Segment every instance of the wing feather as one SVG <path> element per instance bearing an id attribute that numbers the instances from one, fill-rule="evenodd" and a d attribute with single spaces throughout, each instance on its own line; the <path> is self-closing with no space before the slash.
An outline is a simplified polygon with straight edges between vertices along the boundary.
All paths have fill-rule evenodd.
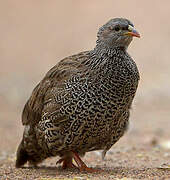
<path id="1" fill-rule="evenodd" d="M 42 113 L 44 108 L 44 106 L 46 110 L 50 110 L 52 114 L 52 112 L 56 112 L 57 114 L 57 110 L 61 107 L 59 106 L 61 105 L 56 103 L 56 98 L 60 98 L 58 94 L 68 96 L 66 95 L 70 95 L 67 92 L 63 91 L 64 87 L 65 86 L 64 81 L 68 80 L 72 75 L 76 73 L 81 69 L 83 68 L 82 61 L 84 61 L 87 57 L 88 59 L 88 51 L 85 51 L 75 55 L 65 58 L 62 60 L 51 69 L 48 71 L 44 78 L 34 89 L 30 97 L 24 107 L 22 114 L 22 121 L 23 125 L 25 125 L 29 124 L 34 125 L 38 123 L 41 119 L 43 115 Z M 49 106 L 50 108 L 47 107 Z"/>

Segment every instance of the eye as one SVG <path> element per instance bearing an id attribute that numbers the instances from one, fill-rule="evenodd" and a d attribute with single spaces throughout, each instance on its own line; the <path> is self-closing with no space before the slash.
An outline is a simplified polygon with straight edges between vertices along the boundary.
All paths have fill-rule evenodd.
<path id="1" fill-rule="evenodd" d="M 118 32 L 119 30 L 120 32 L 120 26 L 116 25 L 118 26 L 115 26 L 114 30 Z"/>
<path id="2" fill-rule="evenodd" d="M 123 26 L 122 30 L 128 30 L 128 25 L 124 26 Z"/>

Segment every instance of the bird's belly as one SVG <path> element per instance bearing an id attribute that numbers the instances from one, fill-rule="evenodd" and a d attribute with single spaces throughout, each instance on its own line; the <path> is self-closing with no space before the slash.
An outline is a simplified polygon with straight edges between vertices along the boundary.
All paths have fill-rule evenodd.
<path id="1" fill-rule="evenodd" d="M 55 123 L 51 123 L 50 120 L 46 120 L 46 122 L 43 122 L 44 126 L 44 131 L 39 134 L 43 134 L 42 142 L 41 146 L 47 146 L 48 150 L 51 154 L 56 155 L 60 152 L 75 150 L 78 152 L 83 153 L 90 151 L 97 150 L 101 150 L 105 148 L 108 144 L 113 145 L 123 134 L 126 129 L 128 118 L 125 113 L 120 113 L 114 114 L 114 110 L 112 111 L 107 108 L 103 110 L 103 114 L 99 113 L 95 113 L 95 116 L 89 116 L 83 119 L 77 118 L 72 121 L 72 119 L 63 122 L 57 126 L 55 126 Z"/>
<path id="2" fill-rule="evenodd" d="M 69 98 L 71 98 L 67 100 L 67 103 L 62 105 L 59 111 L 45 113 L 44 117 L 46 116 L 39 124 L 39 133 L 42 137 L 42 144 L 46 144 L 49 150 L 48 151 L 55 155 L 59 152 L 64 151 L 76 150 L 78 152 L 85 152 L 99 149 L 103 149 L 107 146 L 114 144 L 123 134 L 126 128 L 128 119 L 127 115 L 133 98 L 132 94 L 127 93 L 124 88 L 109 86 L 104 86 L 105 84 L 99 88 L 92 86 L 88 88 L 90 89 L 85 89 L 86 87 L 79 92 L 71 90 Z"/>

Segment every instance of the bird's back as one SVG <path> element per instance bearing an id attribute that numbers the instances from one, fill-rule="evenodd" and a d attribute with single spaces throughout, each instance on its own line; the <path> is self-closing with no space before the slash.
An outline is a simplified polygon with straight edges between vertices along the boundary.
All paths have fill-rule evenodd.
<path id="1" fill-rule="evenodd" d="M 88 58 L 88 51 L 85 52 L 82 52 L 76 55 L 70 56 L 66 58 L 65 58 L 58 63 L 51 69 L 49 70 L 43 79 L 34 89 L 31 95 L 24 108 L 22 115 L 22 121 L 23 125 L 34 125 L 38 124 L 41 119 L 42 113 L 44 108 L 50 105 L 47 103 L 53 103 L 49 100 L 54 100 L 54 97 L 51 98 L 49 97 L 55 94 L 55 98 L 62 98 L 62 93 L 65 97 L 67 93 L 65 85 L 65 82 L 77 73 L 82 68 L 81 62 Z M 54 104 L 57 104 L 57 99 L 56 100 Z"/>

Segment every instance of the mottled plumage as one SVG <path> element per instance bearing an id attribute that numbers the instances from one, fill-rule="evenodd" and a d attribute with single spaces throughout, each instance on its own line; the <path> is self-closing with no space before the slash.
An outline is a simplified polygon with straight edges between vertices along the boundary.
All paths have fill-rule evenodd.
<path id="1" fill-rule="evenodd" d="M 137 89 L 139 78 L 139 73 L 135 63 L 126 51 L 127 48 L 131 41 L 133 36 L 140 37 L 129 20 L 121 18 L 117 18 L 111 20 L 99 29 L 96 46 L 93 50 L 80 53 L 66 58 L 62 60 L 48 72 L 42 81 L 36 86 L 31 95 L 24 108 L 22 116 L 22 122 L 25 127 L 22 141 L 17 152 L 17 156 L 16 167 L 19 167 L 28 162 L 34 165 L 38 164 L 47 157 L 59 155 L 63 158 L 67 168 L 67 159 L 72 159 L 74 152 L 79 155 L 83 155 L 87 152 L 95 150 L 103 150 L 103 156 L 119 139 L 124 133 L 127 128 L 130 108 Z"/>

